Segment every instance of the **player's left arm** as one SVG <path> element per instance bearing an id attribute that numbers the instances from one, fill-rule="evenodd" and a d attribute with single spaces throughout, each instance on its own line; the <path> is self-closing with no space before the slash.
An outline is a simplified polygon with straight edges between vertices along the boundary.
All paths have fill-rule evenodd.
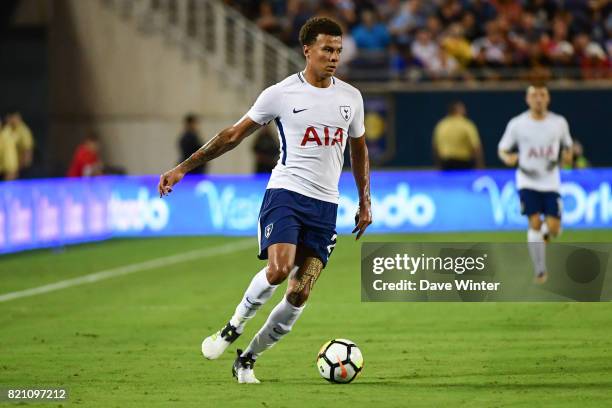
<path id="1" fill-rule="evenodd" d="M 561 140 L 561 156 L 562 166 L 566 167 L 571 167 L 573 163 L 573 153 L 572 148 L 573 142 L 570 133 L 569 129 L 569 125 L 565 119 L 563 119 L 563 132 Z"/>
<path id="2" fill-rule="evenodd" d="M 367 148 L 365 135 L 357 138 L 350 137 L 350 152 L 352 172 L 358 189 L 359 199 L 359 208 L 356 220 L 356 225 L 352 233 L 357 232 L 356 240 L 360 238 L 372 221 L 370 187 L 370 177 L 368 148 Z"/>
<path id="3" fill-rule="evenodd" d="M 506 127 L 504 134 L 498 145 L 498 155 L 501 161 L 506 165 L 510 167 L 515 167 L 518 163 L 518 154 L 511 151 L 513 147 L 517 145 L 516 133 L 515 135 L 514 129 L 516 118 L 510 120 Z"/>

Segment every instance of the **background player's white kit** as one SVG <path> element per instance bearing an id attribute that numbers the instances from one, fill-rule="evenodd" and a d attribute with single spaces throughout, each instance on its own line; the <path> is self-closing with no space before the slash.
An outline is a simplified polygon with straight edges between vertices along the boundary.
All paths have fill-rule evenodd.
<path id="1" fill-rule="evenodd" d="M 531 109 L 511 119 L 498 146 L 501 159 L 509 166 L 517 165 L 516 176 L 516 186 L 519 193 L 522 213 L 527 216 L 529 226 L 527 236 L 529 252 L 534 266 L 535 282 L 544 284 L 547 279 L 546 253 L 545 246 L 551 237 L 559 234 L 562 211 L 562 200 L 560 194 L 560 175 L 559 164 L 561 160 L 565 161 L 565 154 L 571 147 L 572 143 L 568 124 L 564 117 L 547 110 L 550 99 L 547 88 L 543 86 L 530 86 L 527 91 L 526 101 Z M 512 152 L 518 147 L 518 153 Z"/>
<path id="2" fill-rule="evenodd" d="M 516 183 L 517 189 L 528 189 L 546 192 L 558 192 L 560 187 L 560 172 L 558 164 L 561 148 L 570 148 L 572 144 L 568 123 L 564 117 L 549 111 L 543 119 L 537 120 L 532 117 L 530 112 L 526 111 L 512 119 L 508 124 L 504 134 L 499 144 L 499 149 L 509 151 L 518 146 L 519 154 L 518 168 L 516 174 Z"/>
<path id="3" fill-rule="evenodd" d="M 317 199 L 335 203 L 339 202 L 338 183 L 343 165 L 345 148 L 348 141 L 347 137 L 360 137 L 365 133 L 363 101 L 361 94 L 357 89 L 347 83 L 333 77 L 330 86 L 326 88 L 317 88 L 308 83 L 301 72 L 288 77 L 263 91 L 246 115 L 254 121 L 262 125 L 274 120 L 276 124 L 280 143 L 280 158 L 272 173 L 267 188 L 283 188 Z"/>

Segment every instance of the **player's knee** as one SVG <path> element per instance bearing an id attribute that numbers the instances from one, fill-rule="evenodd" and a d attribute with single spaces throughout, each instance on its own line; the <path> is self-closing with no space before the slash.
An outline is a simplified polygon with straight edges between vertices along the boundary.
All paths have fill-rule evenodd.
<path id="1" fill-rule="evenodd" d="M 276 285 L 284 282 L 291 272 L 294 266 L 286 263 L 282 263 L 270 262 L 267 269 L 266 276 L 269 283 L 273 285 Z"/>
<path id="2" fill-rule="evenodd" d="M 543 224 L 541 219 L 533 217 L 529 219 L 529 226 L 530 228 L 535 230 L 538 231 L 541 229 L 542 225 Z"/>

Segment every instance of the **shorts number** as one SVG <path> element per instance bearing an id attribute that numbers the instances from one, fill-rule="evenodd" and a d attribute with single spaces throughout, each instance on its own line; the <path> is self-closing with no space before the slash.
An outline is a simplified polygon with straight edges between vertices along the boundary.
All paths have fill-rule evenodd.
<path id="1" fill-rule="evenodd" d="M 327 246 L 328 254 L 330 256 L 336 246 L 337 234 L 334 234 L 331 238 L 331 244 Z"/>

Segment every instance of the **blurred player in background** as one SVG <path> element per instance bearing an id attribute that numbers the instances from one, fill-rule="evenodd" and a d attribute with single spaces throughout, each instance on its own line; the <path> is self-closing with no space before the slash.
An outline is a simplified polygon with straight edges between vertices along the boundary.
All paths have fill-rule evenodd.
<path id="1" fill-rule="evenodd" d="M 203 355 L 209 359 L 216 359 L 241 335 L 247 322 L 272 295 L 280 283 L 289 277 L 286 294 L 270 314 L 266 322 L 244 351 L 240 350 L 231 370 L 239 383 L 259 383 L 252 368 L 260 354 L 271 347 L 290 331 L 302 312 L 310 292 L 336 245 L 336 223 L 339 179 L 342 169 L 344 148 L 350 143 L 351 162 L 360 200 L 355 231 L 358 240 L 372 221 L 371 213 L 368 152 L 365 141 L 363 98 L 358 90 L 335 77 L 342 49 L 342 30 L 335 21 L 325 18 L 311 18 L 300 29 L 300 40 L 307 63 L 305 70 L 293 75 L 263 91 L 247 114 L 233 126 L 223 130 L 185 161 L 173 169 L 161 175 L 158 187 L 161 196 L 168 194 L 188 171 L 229 151 L 257 129 L 273 120 L 277 126 L 280 143 L 280 158 L 271 175 L 263 201 L 258 222 L 259 258 L 268 260 L 267 266 L 254 276 L 234 314 L 223 329 L 205 339 L 202 344 Z"/>
<path id="2" fill-rule="evenodd" d="M 550 100 L 548 89 L 540 85 L 527 88 L 526 99 L 529 110 L 513 118 L 508 124 L 498 147 L 499 158 L 508 166 L 518 166 L 516 173 L 516 183 L 520 198 L 522 213 L 527 216 L 529 225 L 528 234 L 529 251 L 534 267 L 536 283 L 544 283 L 547 278 L 545 246 L 549 239 L 559 234 L 562 209 L 562 201 L 559 193 L 560 183 L 559 158 L 565 163 L 571 163 L 572 157 L 571 149 L 572 142 L 567 121 L 563 116 L 547 111 Z"/>

